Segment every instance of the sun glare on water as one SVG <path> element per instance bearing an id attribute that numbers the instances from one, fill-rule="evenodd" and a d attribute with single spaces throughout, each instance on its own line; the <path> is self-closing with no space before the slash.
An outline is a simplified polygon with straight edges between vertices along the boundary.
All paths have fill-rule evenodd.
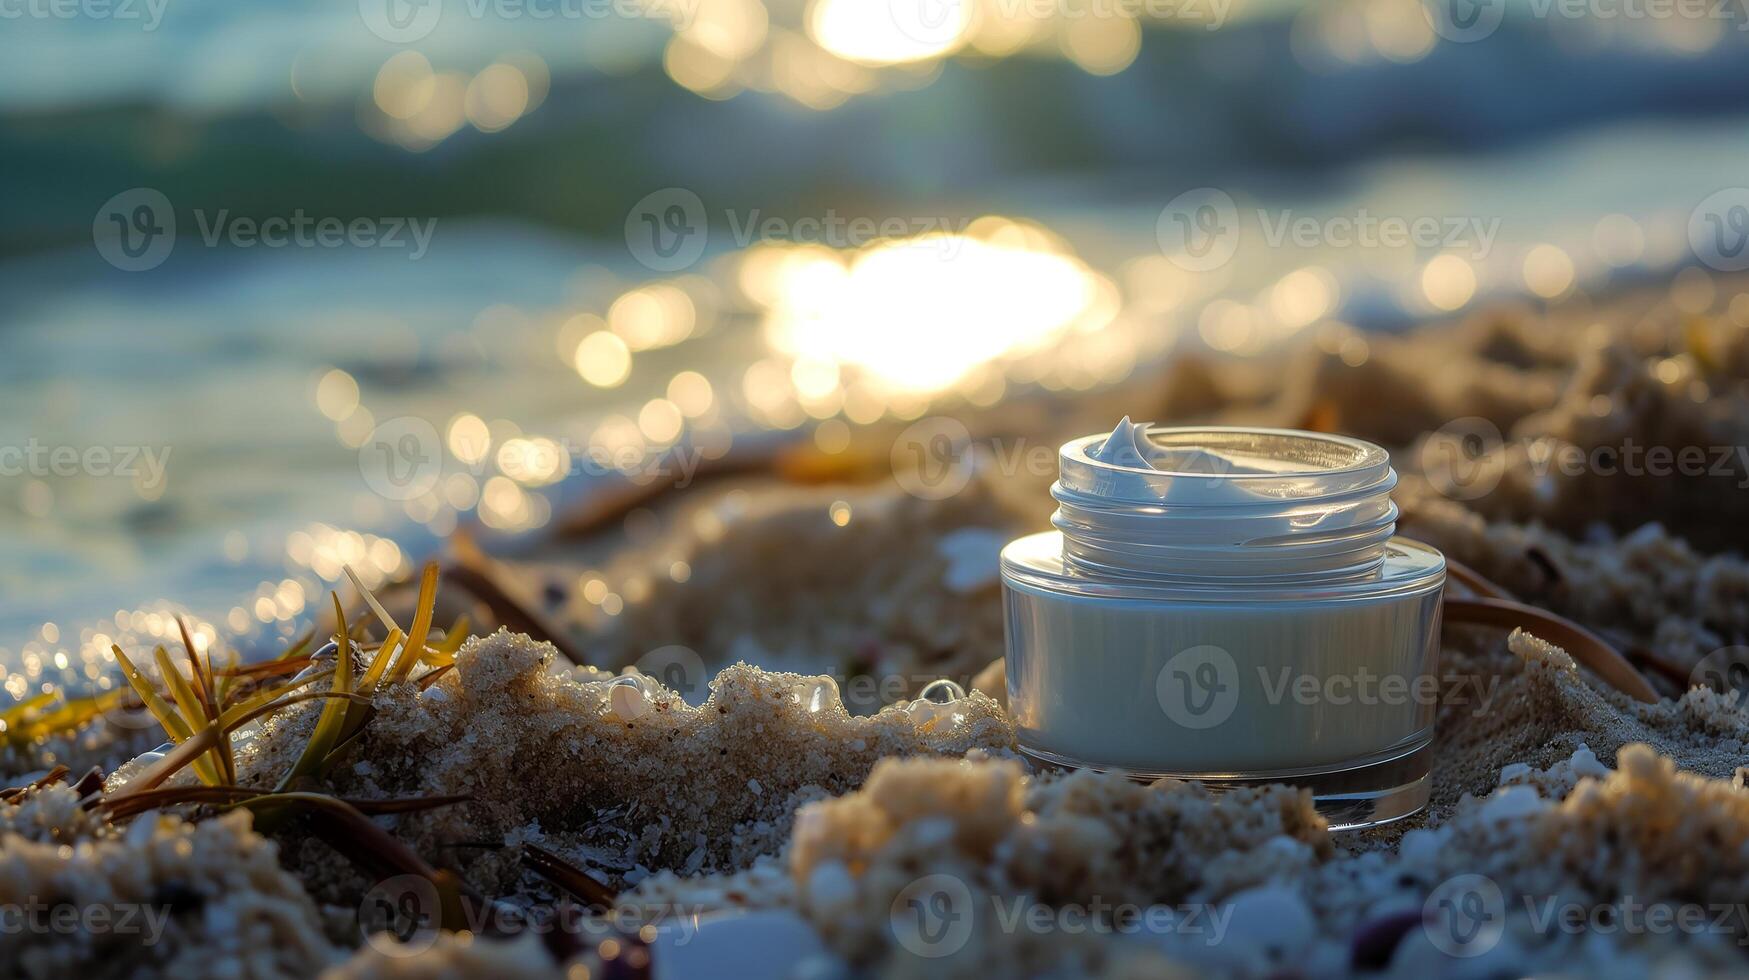
<path id="1" fill-rule="evenodd" d="M 900 64 L 940 57 L 963 45 L 972 31 L 971 0 L 817 0 L 808 16 L 808 33 L 820 47 L 844 59 L 871 65 Z"/>
<path id="2" fill-rule="evenodd" d="M 801 392 L 837 385 L 841 371 L 857 372 L 896 392 L 924 393 L 945 390 L 988 362 L 1041 350 L 1073 327 L 1098 314 L 1099 277 L 1076 258 L 1050 246 L 1048 239 L 1013 224 L 989 237 L 937 233 L 877 244 L 847 255 L 822 248 L 790 248 L 757 269 L 753 284 L 767 308 L 764 335 L 775 350 L 795 360 L 794 378 Z"/>

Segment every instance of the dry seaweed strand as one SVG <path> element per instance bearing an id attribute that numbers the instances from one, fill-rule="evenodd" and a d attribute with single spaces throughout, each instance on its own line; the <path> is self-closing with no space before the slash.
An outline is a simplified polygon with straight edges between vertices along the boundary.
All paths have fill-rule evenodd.
<path id="1" fill-rule="evenodd" d="M 1521 628 L 1563 648 L 1579 663 L 1588 668 L 1613 687 L 1644 703 L 1655 703 L 1661 699 L 1645 677 L 1619 652 L 1605 640 L 1571 620 L 1548 611 L 1519 602 L 1506 590 L 1459 562 L 1447 559 L 1448 574 L 1478 596 L 1473 598 L 1446 596 L 1442 605 L 1446 623 L 1486 626 L 1510 630 Z"/>
<path id="2" fill-rule="evenodd" d="M 590 906 L 605 909 L 611 908 L 616 898 L 614 891 L 556 853 L 532 843 L 523 843 L 521 860 L 524 867 Z"/>
<path id="3" fill-rule="evenodd" d="M 419 662 L 434 664 L 418 681 L 426 685 L 454 664 L 453 650 L 425 647 L 435 609 L 438 572 L 435 563 L 425 566 L 413 625 L 402 643 L 400 628 L 348 568 L 365 601 L 391 630 L 363 677 L 354 685 L 354 643 L 337 593 L 332 594 L 336 619 L 336 665 L 229 704 L 215 683 L 210 657 L 203 664 L 185 624 L 182 628 L 194 682 L 184 679 L 161 647 L 154 654 L 171 700 L 167 702 L 117 645 L 113 649 L 133 689 L 177 745 L 120 792 L 95 803 L 113 821 L 172 806 L 248 807 L 266 824 L 297 818 L 314 834 L 359 866 L 381 873 L 418 875 L 433 883 L 442 901 L 442 921 L 447 929 L 466 928 L 466 902 L 478 901 L 452 873 L 439 871 L 366 815 L 411 812 L 467 801 L 468 795 L 443 795 L 381 800 L 346 800 L 324 793 L 291 789 L 299 780 L 325 770 L 368 723 L 374 710 L 372 696 L 380 683 L 405 683 Z M 236 785 L 230 734 L 252 721 L 302 702 L 326 701 L 313 733 L 297 760 L 271 791 Z M 194 767 L 201 785 L 162 788 L 164 782 L 186 767 Z M 301 657 L 304 641 L 276 661 L 281 665 L 314 658 Z M 331 676 L 327 691 L 296 690 Z M 65 767 L 53 777 L 65 778 Z"/>

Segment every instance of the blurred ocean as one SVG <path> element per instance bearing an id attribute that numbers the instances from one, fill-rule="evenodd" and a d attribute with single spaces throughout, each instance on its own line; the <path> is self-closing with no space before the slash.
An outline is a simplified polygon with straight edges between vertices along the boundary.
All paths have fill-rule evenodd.
<path id="1" fill-rule="evenodd" d="M 14 697 L 58 672 L 98 679 L 109 639 L 163 634 L 173 608 L 254 650 L 292 634 L 347 561 L 372 578 L 408 568 L 456 525 L 478 526 L 487 542 L 539 531 L 601 478 L 552 468 L 554 448 L 591 447 L 638 455 L 703 436 L 714 452 L 758 434 L 802 432 L 820 420 L 908 416 L 1039 385 L 1066 392 L 1117 380 L 1191 345 L 1245 357 L 1289 343 L 1332 320 L 1381 331 L 1472 309 L 1492 298 L 1587 295 L 1694 261 L 1690 231 L 1726 219 L 1715 195 L 1743 184 L 1749 35 L 1728 22 L 1583 25 L 1531 22 L 1517 6 L 1488 44 L 1440 43 L 1426 24 L 1376 1 L 1241 4 L 1221 31 L 1102 23 L 1112 37 L 1066 36 L 1004 58 L 926 60 L 832 75 L 831 36 L 799 31 L 805 5 L 707 0 L 699 24 L 751 43 L 719 75 L 700 76 L 691 34 L 640 18 L 568 23 L 449 15 L 415 46 L 365 31 L 357 5 L 138 1 L 137 19 L 13 17 L 0 36 L 0 543 L 0 675 Z M 207 244 L 200 227 L 220 214 L 249 222 L 300 215 L 433 222 L 428 249 Z M 764 218 L 793 230 L 833 213 L 980 232 L 944 248 L 780 247 L 739 233 Z M 105 261 L 106 208 L 142 188 L 163 195 L 179 225 L 168 259 L 142 274 Z M 699 261 L 663 273 L 637 261 L 640 206 L 677 188 L 700 203 L 709 235 Z M 441 480 L 410 500 L 384 494 L 374 450 L 405 445 L 441 461 Z M 1185 262 L 1178 236 L 1204 234 L 1225 206 L 1238 221 L 1225 262 Z M 1433 221 L 1437 241 L 1360 242 L 1379 221 Z M 1100 364 L 1051 356 L 1099 336 Z"/>
<path id="2" fill-rule="evenodd" d="M 567 310 L 603 312 L 645 272 L 627 259 L 623 243 L 591 242 L 522 225 L 441 222 L 423 259 L 380 249 L 210 249 L 185 241 L 159 275 L 118 274 L 88 248 L 17 258 L 0 265 L 0 289 L 10 308 L 0 368 L 0 444 L 90 447 L 95 432 L 119 455 L 129 448 L 166 456 L 163 481 L 145 486 L 146 476 L 44 475 L 25 480 L 0 513 L 9 558 L 0 567 L 0 643 L 11 657 L 52 623 L 56 633 L 167 598 L 216 623 L 299 577 L 315 586 L 309 561 L 287 558 L 288 537 L 322 526 L 385 536 L 405 561 L 431 546 L 432 530 L 371 490 L 355 449 L 317 407 L 317 388 L 328 371 L 346 371 L 377 422 L 406 415 L 446 420 L 461 412 L 514 422 L 528 433 L 587 433 L 612 413 L 633 419 L 683 365 L 704 375 L 719 392 L 736 392 L 749 365 L 768 354 L 754 317 L 722 315 L 715 328 L 638 359 L 625 385 L 605 390 L 583 382 L 558 345 Z M 1488 157 L 1369 166 L 1333 193 L 1241 198 L 1244 207 L 1314 218 L 1348 215 L 1473 215 L 1501 219 L 1488 255 L 1470 258 L 1478 295 L 1524 293 L 1527 250 L 1551 243 L 1570 259 L 1577 281 L 1587 289 L 1687 261 L 1690 214 L 1701 197 L 1738 179 L 1734 163 L 1749 154 L 1749 134 L 1739 127 L 1640 125 Z M 1206 347 L 1209 306 L 1252 302 L 1294 269 L 1322 269 L 1336 286 L 1330 317 L 1386 330 L 1432 315 L 1417 278 L 1428 257 L 1415 250 L 1280 246 L 1256 239 L 1221 270 L 1198 278 L 1220 285 L 1164 310 L 1136 309 L 1134 329 Z M 1051 194 L 1026 187 L 989 194 L 977 210 L 1030 217 L 1063 236 L 1073 251 L 1113 278 L 1139 256 L 1165 274 L 1155 233 L 1162 202 Z M 732 268 L 733 249 L 725 250 L 704 268 Z M 1602 222 L 1601 204 L 1629 221 Z"/>

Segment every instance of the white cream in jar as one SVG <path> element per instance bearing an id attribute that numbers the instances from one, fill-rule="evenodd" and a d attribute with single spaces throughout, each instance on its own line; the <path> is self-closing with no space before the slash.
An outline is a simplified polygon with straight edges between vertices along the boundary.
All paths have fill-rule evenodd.
<path id="1" fill-rule="evenodd" d="M 1397 478 L 1383 449 L 1360 440 L 1318 433 L 1246 428 L 1146 428 L 1124 420 L 1112 433 L 1072 440 L 1060 449 L 1054 530 L 1013 540 L 1002 552 L 1009 700 L 1023 750 L 1046 763 L 1201 779 L 1216 786 L 1281 781 L 1308 787 L 1334 827 L 1367 826 L 1409 814 L 1425 805 L 1437 682 L 1439 611 L 1446 563 L 1433 548 L 1393 536 L 1397 511 L 1389 496 Z"/>

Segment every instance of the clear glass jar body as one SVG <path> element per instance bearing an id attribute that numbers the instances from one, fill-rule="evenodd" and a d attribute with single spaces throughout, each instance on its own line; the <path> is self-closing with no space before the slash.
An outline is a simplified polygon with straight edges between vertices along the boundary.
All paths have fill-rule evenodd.
<path id="1" fill-rule="evenodd" d="M 1388 494 L 1396 479 L 1382 450 L 1352 439 L 1272 430 L 1168 429 L 1149 432 L 1159 443 L 1200 446 L 1244 462 L 1227 472 L 1119 473 L 1086 458 L 1084 439 L 1064 446 L 1064 477 L 1053 490 L 1061 505 L 1053 531 L 1017 539 L 1002 552 L 1009 702 L 1022 750 L 1049 764 L 1123 770 L 1144 778 L 1176 776 L 1224 786 L 1281 781 L 1309 787 L 1334 827 L 1368 826 L 1407 815 L 1424 806 L 1438 693 L 1437 654 L 1444 559 L 1426 545 L 1390 537 L 1396 513 Z"/>

